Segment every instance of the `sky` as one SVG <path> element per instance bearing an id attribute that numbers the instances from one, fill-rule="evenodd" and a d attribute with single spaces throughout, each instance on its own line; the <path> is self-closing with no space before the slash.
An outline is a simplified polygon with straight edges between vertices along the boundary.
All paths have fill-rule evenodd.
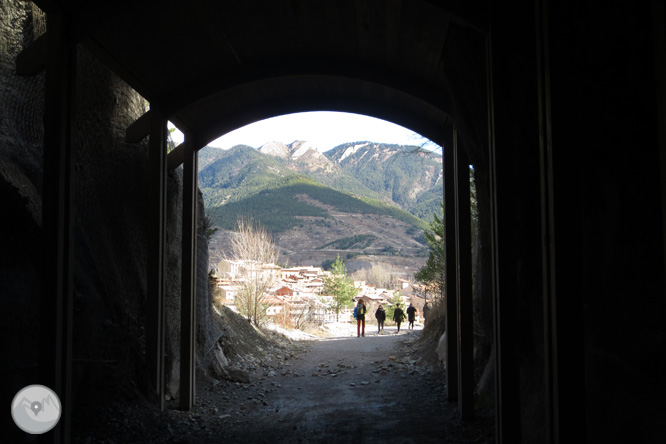
<path id="1" fill-rule="evenodd" d="M 288 144 L 296 140 L 303 140 L 311 143 L 320 151 L 326 151 L 346 142 L 367 141 L 408 145 L 422 145 L 425 149 L 436 150 L 440 147 L 417 133 L 398 125 L 380 119 L 358 114 L 323 111 L 284 115 L 259 121 L 228 133 L 209 144 L 211 146 L 227 149 L 239 144 L 243 144 L 258 148 L 268 142 L 277 141 Z M 177 130 L 172 133 L 172 137 L 177 144 L 183 141 L 182 134 Z"/>

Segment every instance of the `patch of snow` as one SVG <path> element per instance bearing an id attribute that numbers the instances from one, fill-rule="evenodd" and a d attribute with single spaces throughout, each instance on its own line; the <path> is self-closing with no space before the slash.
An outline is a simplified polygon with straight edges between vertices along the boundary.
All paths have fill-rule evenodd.
<path id="1" fill-rule="evenodd" d="M 318 152 L 314 146 L 309 142 L 303 142 L 298 149 L 293 152 L 291 156 L 294 159 L 296 159 L 307 153 L 307 152 L 311 150 L 318 153 Z"/>
<path id="2" fill-rule="evenodd" d="M 324 324 L 321 328 L 323 335 L 327 337 L 344 337 L 354 335 L 356 334 L 356 325 L 352 323 L 346 322 L 333 322 Z"/>
<path id="3" fill-rule="evenodd" d="M 288 147 L 282 142 L 273 141 L 265 144 L 258 149 L 261 153 L 278 157 L 285 158 L 288 156 Z"/>
<path id="4" fill-rule="evenodd" d="M 343 154 L 338 161 L 338 162 L 342 162 L 345 158 L 350 156 L 354 154 L 361 148 L 370 144 L 367 141 L 366 143 L 347 148 Z"/>
<path id="5" fill-rule="evenodd" d="M 286 329 L 275 324 L 269 324 L 265 327 L 270 330 L 275 331 L 283 335 L 292 340 L 316 340 L 320 338 L 317 336 L 303 332 L 303 331 L 295 329 Z"/>

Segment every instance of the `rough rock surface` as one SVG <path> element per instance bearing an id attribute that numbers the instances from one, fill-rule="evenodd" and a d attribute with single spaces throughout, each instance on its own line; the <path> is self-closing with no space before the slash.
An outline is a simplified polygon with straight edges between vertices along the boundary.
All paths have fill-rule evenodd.
<path id="1" fill-rule="evenodd" d="M 84 412 L 92 405 L 128 398 L 134 399 L 149 391 L 145 373 L 145 307 L 147 259 L 148 157 L 147 140 L 131 145 L 125 142 L 125 129 L 147 110 L 146 101 L 82 47 L 78 47 L 74 137 L 72 151 L 74 162 L 74 214 L 73 231 L 74 257 L 73 394 L 75 401 L 73 415 L 85 418 Z M 45 31 L 45 16 L 33 3 L 13 0 L 0 0 L 0 200 L 3 204 L 2 232 L 12 234 L 4 237 L 0 244 L 0 312 L 8 314 L 3 320 L 2 350 L 9 358 L 3 396 L 9 399 L 22 387 L 39 381 L 40 315 L 41 280 L 44 274 L 41 234 L 43 150 L 44 74 L 22 77 L 16 74 L 16 57 Z M 181 183 L 179 171 L 168 176 L 170 218 L 168 225 L 168 316 L 179 320 L 180 254 L 179 232 Z M 202 357 L 205 349 L 213 344 L 219 335 L 217 325 L 209 320 L 211 305 L 207 289 L 207 255 L 205 239 L 200 235 L 197 279 L 198 291 L 198 357 Z M 179 331 L 171 326 L 165 333 L 169 386 L 176 385 Z M 9 441 L 14 442 L 16 428 L 8 423 Z"/>

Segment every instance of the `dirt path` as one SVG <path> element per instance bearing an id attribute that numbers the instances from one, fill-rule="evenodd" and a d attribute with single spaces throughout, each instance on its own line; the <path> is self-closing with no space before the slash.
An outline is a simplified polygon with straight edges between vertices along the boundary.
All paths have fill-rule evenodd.
<path id="1" fill-rule="evenodd" d="M 242 392 L 235 400 L 242 401 L 230 409 L 239 409 L 219 416 L 206 426 L 205 435 L 183 442 L 296 443 L 371 443 L 390 442 L 394 444 L 407 443 L 453 443 L 486 442 L 468 433 L 458 419 L 454 406 L 445 401 L 442 377 L 409 353 L 421 331 L 395 333 L 395 329 L 387 328 L 384 335 L 378 335 L 374 331 L 361 338 L 348 337 L 306 342 L 306 350 L 271 370 L 267 369 L 254 384 L 236 387 Z M 214 390 L 205 395 L 204 406 L 215 402 Z"/>
<path id="2" fill-rule="evenodd" d="M 444 373 L 429 366 L 420 356 L 418 349 L 420 330 L 395 334 L 395 327 L 387 327 L 384 335 L 378 335 L 373 327 L 369 327 L 365 337 L 357 338 L 348 325 L 343 337 L 294 342 L 286 346 L 257 346 L 258 354 L 248 355 L 243 368 L 249 373 L 250 383 L 233 382 L 197 375 L 197 404 L 192 411 L 184 412 L 173 406 L 162 412 L 152 404 L 115 404 L 103 409 L 103 415 L 95 415 L 75 441 L 87 444 L 118 444 L 123 443 L 150 444 L 163 443 L 180 444 L 223 443 L 227 444 L 358 443 L 424 444 L 435 443 L 493 443 L 492 431 L 483 432 L 477 423 L 463 423 L 459 420 L 455 404 L 445 402 Z"/>

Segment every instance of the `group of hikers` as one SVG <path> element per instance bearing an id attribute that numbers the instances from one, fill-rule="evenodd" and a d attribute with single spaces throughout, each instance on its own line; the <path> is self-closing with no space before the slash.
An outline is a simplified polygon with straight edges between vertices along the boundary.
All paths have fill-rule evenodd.
<path id="1" fill-rule="evenodd" d="M 406 317 L 404 311 L 400 308 L 400 303 L 397 303 L 393 314 L 393 321 L 395 321 L 397 325 L 396 335 L 400 332 L 401 324 L 407 316 L 408 322 L 408 329 L 413 331 L 415 318 L 417 313 L 417 310 L 411 302 L 406 310 Z M 365 317 L 367 310 L 364 301 L 360 299 L 357 304 L 354 310 L 354 316 L 357 321 L 357 337 L 365 336 Z M 386 313 L 381 303 L 375 312 L 375 318 L 377 319 L 378 329 L 378 334 L 384 331 L 384 323 L 386 319 Z M 424 318 L 429 308 L 427 302 L 424 307 Z"/>

